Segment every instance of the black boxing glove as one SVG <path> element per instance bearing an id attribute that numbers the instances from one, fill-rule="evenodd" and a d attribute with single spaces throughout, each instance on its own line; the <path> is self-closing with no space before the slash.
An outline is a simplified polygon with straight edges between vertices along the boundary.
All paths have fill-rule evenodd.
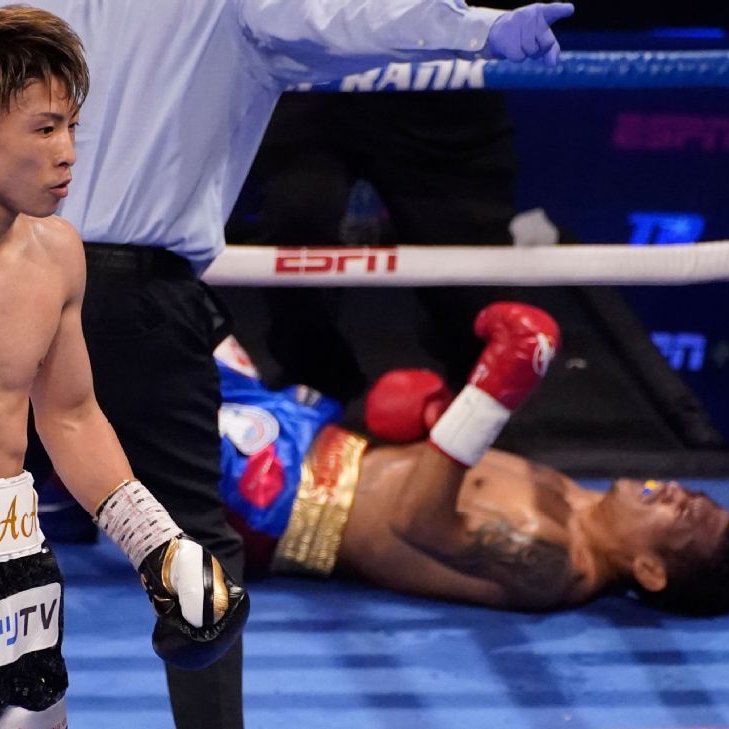
<path id="1" fill-rule="evenodd" d="M 167 663 L 184 669 L 200 669 L 209 666 L 225 653 L 239 636 L 249 612 L 249 598 L 245 589 L 237 584 L 225 571 L 216 558 L 195 541 L 184 535 L 164 508 L 139 481 L 126 481 L 108 495 L 96 511 L 96 523 L 125 553 L 140 574 L 143 585 L 158 616 L 152 639 L 154 651 Z"/>
<path id="2" fill-rule="evenodd" d="M 247 592 L 233 581 L 216 558 L 196 542 L 183 534 L 153 550 L 143 561 L 139 569 L 143 585 L 158 615 L 152 639 L 154 651 L 166 662 L 187 669 L 203 668 L 213 663 L 227 651 L 240 633 L 249 613 L 249 598 Z"/>

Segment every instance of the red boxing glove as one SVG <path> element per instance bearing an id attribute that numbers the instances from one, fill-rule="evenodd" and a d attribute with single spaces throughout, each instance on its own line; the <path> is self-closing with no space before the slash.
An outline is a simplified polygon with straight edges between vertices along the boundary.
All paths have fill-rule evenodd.
<path id="1" fill-rule="evenodd" d="M 467 467 L 474 465 L 493 442 L 510 417 L 511 411 L 524 401 L 544 376 L 560 342 L 559 326 L 547 313 L 535 307 L 514 302 L 497 302 L 486 307 L 478 315 L 474 324 L 475 334 L 488 342 L 469 378 L 469 382 L 431 431 L 430 438 L 433 445 Z"/>
<path id="2" fill-rule="evenodd" d="M 554 319 L 541 309 L 524 304 L 509 302 L 498 302 L 484 308 L 478 315 L 474 323 L 474 331 L 479 338 L 488 342 L 469 378 L 469 382 L 489 394 L 508 409 L 513 410 L 523 402 L 544 376 L 560 342 L 560 330 Z"/>
<path id="3" fill-rule="evenodd" d="M 383 440 L 394 443 L 404 443 L 424 439 L 431 428 L 440 417 L 453 399 L 453 394 L 438 374 L 426 369 L 396 369 L 383 374 L 373 385 L 366 396 L 364 417 L 366 426 L 370 433 Z"/>

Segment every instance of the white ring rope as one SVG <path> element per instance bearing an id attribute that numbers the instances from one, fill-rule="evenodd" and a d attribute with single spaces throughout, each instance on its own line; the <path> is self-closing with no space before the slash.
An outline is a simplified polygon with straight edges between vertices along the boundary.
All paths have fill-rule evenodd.
<path id="1" fill-rule="evenodd" d="M 248 245 L 228 245 L 202 277 L 213 285 L 319 286 L 508 285 L 540 286 L 557 285 L 679 285 L 729 280 L 729 240 L 688 244 L 643 246 L 619 244 L 586 244 L 525 248 L 482 246 L 313 247 L 285 248 Z"/>

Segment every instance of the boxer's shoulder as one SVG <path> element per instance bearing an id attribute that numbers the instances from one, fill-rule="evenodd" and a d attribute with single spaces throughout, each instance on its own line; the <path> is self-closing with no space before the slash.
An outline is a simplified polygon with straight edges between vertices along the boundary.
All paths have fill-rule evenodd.
<path id="1" fill-rule="evenodd" d="M 63 287 L 68 298 L 77 298 L 82 291 L 85 278 L 85 258 L 83 244 L 79 235 L 71 223 L 59 216 L 50 216 L 46 218 L 28 218 L 33 239 L 34 250 L 31 254 L 47 276 L 58 277 L 64 282 Z"/>
<path id="2" fill-rule="evenodd" d="M 44 271 L 52 267 L 61 267 L 64 271 L 74 274 L 84 271 L 84 256 L 81 238 L 71 223 L 57 215 L 40 218 L 21 214 L 17 217 L 10 233 L 12 240 L 7 241 L 20 255 L 20 260 L 26 261 L 33 265 L 37 270 Z"/>
<path id="3" fill-rule="evenodd" d="M 77 231 L 69 221 L 55 215 L 44 218 L 38 218 L 26 217 L 34 238 L 49 254 L 55 258 L 59 256 L 83 256 L 83 248 L 81 239 Z"/>

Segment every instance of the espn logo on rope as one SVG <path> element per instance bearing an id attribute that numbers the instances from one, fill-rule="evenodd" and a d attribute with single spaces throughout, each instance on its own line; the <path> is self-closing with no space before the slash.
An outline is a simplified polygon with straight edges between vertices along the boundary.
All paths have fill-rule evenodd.
<path id="1" fill-rule="evenodd" d="M 293 275 L 324 275 L 341 276 L 352 274 L 393 273 L 397 271 L 398 253 L 396 247 L 386 246 L 376 247 L 329 247 L 313 248 L 309 247 L 295 248 L 276 248 L 274 270 L 276 274 Z"/>
<path id="2" fill-rule="evenodd" d="M 61 586 L 58 582 L 30 589 L 10 596 L 0 601 L 0 667 L 12 663 L 24 654 L 56 646 L 59 636 L 59 615 L 61 607 Z"/>

